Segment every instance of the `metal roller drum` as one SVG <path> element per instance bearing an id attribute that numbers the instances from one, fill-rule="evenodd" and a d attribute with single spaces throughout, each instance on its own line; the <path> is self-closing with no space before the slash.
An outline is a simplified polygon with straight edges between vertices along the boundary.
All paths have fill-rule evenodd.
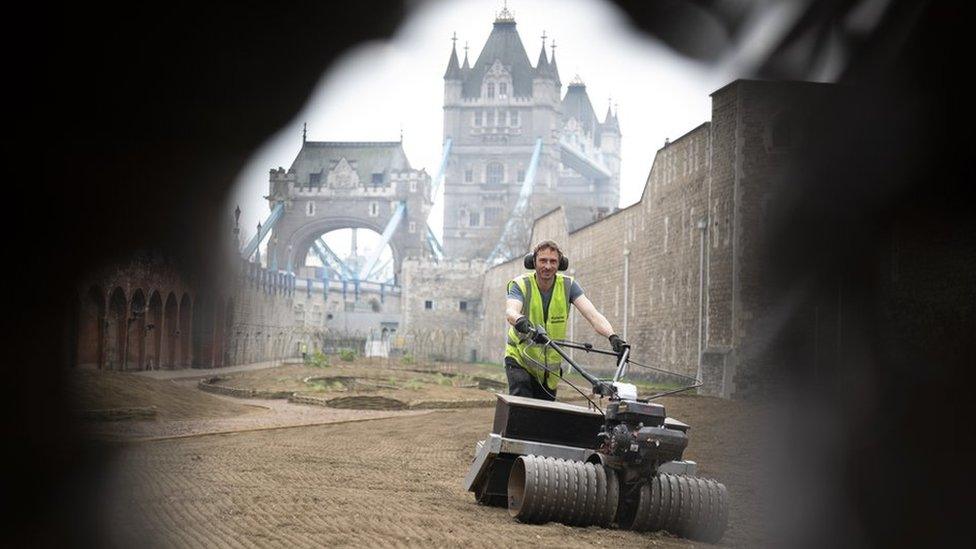
<path id="1" fill-rule="evenodd" d="M 701 541 L 714 542 L 720 540 L 727 526 L 728 512 L 727 490 L 724 485 L 711 479 L 660 473 L 640 487 L 637 497 L 625 501 L 629 507 L 621 512 L 621 527 L 638 531 L 648 531 L 665 530 L 680 536 Z"/>
<path id="2" fill-rule="evenodd" d="M 518 458 L 513 464 L 508 483 L 509 514 L 523 523 L 541 523 L 553 521 L 582 526 L 598 525 L 609 526 L 615 519 L 619 489 L 616 473 L 603 465 L 526 455 Z"/>

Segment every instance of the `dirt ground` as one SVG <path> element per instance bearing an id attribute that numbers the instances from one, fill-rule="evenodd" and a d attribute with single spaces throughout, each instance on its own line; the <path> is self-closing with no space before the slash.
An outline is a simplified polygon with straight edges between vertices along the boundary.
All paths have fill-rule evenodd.
<path id="1" fill-rule="evenodd" d="M 200 391 L 188 390 L 184 384 L 171 381 L 148 378 L 128 373 L 82 369 L 75 372 L 71 385 L 71 395 L 79 411 L 92 411 L 144 407 L 153 409 L 157 419 L 162 421 L 236 417 L 261 411 L 261 409 L 231 400 L 216 398 Z"/>
<path id="2" fill-rule="evenodd" d="M 270 423 L 276 412 L 266 412 L 271 429 L 259 430 L 261 422 L 238 432 L 116 444 L 113 473 L 106 487 L 104 510 L 112 545 L 264 547 L 306 546 L 433 547 L 473 546 L 630 547 L 643 546 L 688 547 L 696 544 L 661 533 L 644 534 L 597 528 L 575 528 L 559 524 L 525 525 L 513 521 L 504 509 L 479 506 L 461 486 L 476 444 L 491 429 L 492 407 L 453 410 L 388 412 L 392 417 L 364 421 L 372 411 L 339 410 L 349 416 L 340 423 L 287 427 L 287 422 Z M 764 411 L 759 405 L 702 397 L 667 397 L 661 400 L 671 416 L 691 424 L 691 441 L 685 457 L 699 462 L 699 475 L 714 477 L 728 485 L 732 503 L 729 527 L 721 545 L 751 547 L 769 544 L 761 519 L 764 514 L 755 486 L 761 461 L 754 437 Z M 186 382 L 169 384 L 179 390 L 219 401 L 214 410 L 224 414 L 232 399 L 205 394 Z M 261 375 L 275 376 L 270 369 Z"/>
<path id="3" fill-rule="evenodd" d="M 329 402 L 334 406 L 367 409 L 424 409 L 435 408 L 493 406 L 494 392 L 506 388 L 504 373 L 500 368 L 481 367 L 468 365 L 408 365 L 376 360 L 359 360 L 351 363 L 340 363 L 323 368 L 300 365 L 291 365 L 221 376 L 215 383 L 227 387 L 277 392 L 288 392 L 314 396 Z"/>

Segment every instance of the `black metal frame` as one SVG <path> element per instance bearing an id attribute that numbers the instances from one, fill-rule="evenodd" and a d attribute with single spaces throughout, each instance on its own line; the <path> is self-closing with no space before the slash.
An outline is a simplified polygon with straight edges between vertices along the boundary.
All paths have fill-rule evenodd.
<path id="1" fill-rule="evenodd" d="M 591 344 L 574 342 L 566 340 L 554 340 L 547 335 L 542 326 L 537 326 L 534 333 L 529 336 L 535 341 L 537 337 L 543 340 L 539 343 L 552 348 L 571 366 L 592 385 L 594 394 L 610 397 L 612 399 L 617 398 L 616 388 L 611 384 L 624 378 L 629 370 L 629 364 L 691 380 L 694 384 L 676 389 L 655 394 L 643 399 L 637 400 L 646 401 L 698 388 L 703 385 L 702 380 L 681 374 L 639 363 L 630 359 L 630 345 L 625 345 L 620 353 L 594 348 Z M 600 379 L 585 370 L 571 359 L 563 349 L 565 347 L 604 355 L 617 357 L 617 367 L 610 383 Z"/>

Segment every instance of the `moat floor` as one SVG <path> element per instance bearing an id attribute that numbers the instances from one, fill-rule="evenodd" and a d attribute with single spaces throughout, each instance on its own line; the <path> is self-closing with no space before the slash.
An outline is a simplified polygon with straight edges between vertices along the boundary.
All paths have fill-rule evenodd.
<path id="1" fill-rule="evenodd" d="M 314 546 L 425 547 L 461 546 L 482 547 L 513 546 L 591 547 L 692 546 L 697 544 L 661 533 L 644 534 L 593 527 L 581 528 L 557 524 L 527 525 L 514 522 L 505 509 L 480 506 L 461 486 L 477 442 L 489 432 L 494 411 L 491 407 L 429 411 L 338 410 L 273 401 L 252 401 L 205 394 L 189 382 L 169 382 L 197 412 L 208 409 L 199 402 L 209 403 L 215 413 L 173 420 L 162 417 L 149 423 L 180 437 L 146 441 L 123 436 L 124 442 L 110 442 L 116 448 L 105 495 L 105 514 L 113 545 L 268 547 Z M 762 518 L 769 512 L 761 503 L 759 480 L 763 460 L 757 438 L 766 411 L 761 405 L 689 396 L 661 398 L 670 415 L 692 425 L 686 458 L 699 462 L 699 475 L 714 478 L 728 485 L 731 502 L 729 526 L 721 545 L 751 547 L 773 544 Z M 148 433 L 117 424 L 115 434 L 143 436 Z M 172 423 L 195 423 L 197 431 L 181 432 Z M 195 434 L 229 427 L 224 434 Z M 250 404 L 266 405 L 278 403 L 256 412 Z M 333 423 L 302 425 L 313 420 Z"/>

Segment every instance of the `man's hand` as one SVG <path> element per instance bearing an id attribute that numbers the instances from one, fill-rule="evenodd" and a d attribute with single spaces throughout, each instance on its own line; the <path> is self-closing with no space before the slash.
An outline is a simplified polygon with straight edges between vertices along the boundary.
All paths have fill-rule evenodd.
<path id="1" fill-rule="evenodd" d="M 522 334 L 528 334 L 533 331 L 533 326 L 529 321 L 526 316 L 520 316 L 516 321 L 514 325 L 516 331 Z"/>
<path id="2" fill-rule="evenodd" d="M 548 343 L 549 339 L 544 326 L 540 324 L 533 328 L 534 333 L 532 336 L 532 340 L 536 343 L 540 344 L 544 344 Z"/>
<path id="3" fill-rule="evenodd" d="M 616 334 L 611 334 L 608 339 L 611 345 L 613 351 L 618 354 L 618 355 L 622 353 L 624 348 L 628 346 L 626 342 Z"/>

